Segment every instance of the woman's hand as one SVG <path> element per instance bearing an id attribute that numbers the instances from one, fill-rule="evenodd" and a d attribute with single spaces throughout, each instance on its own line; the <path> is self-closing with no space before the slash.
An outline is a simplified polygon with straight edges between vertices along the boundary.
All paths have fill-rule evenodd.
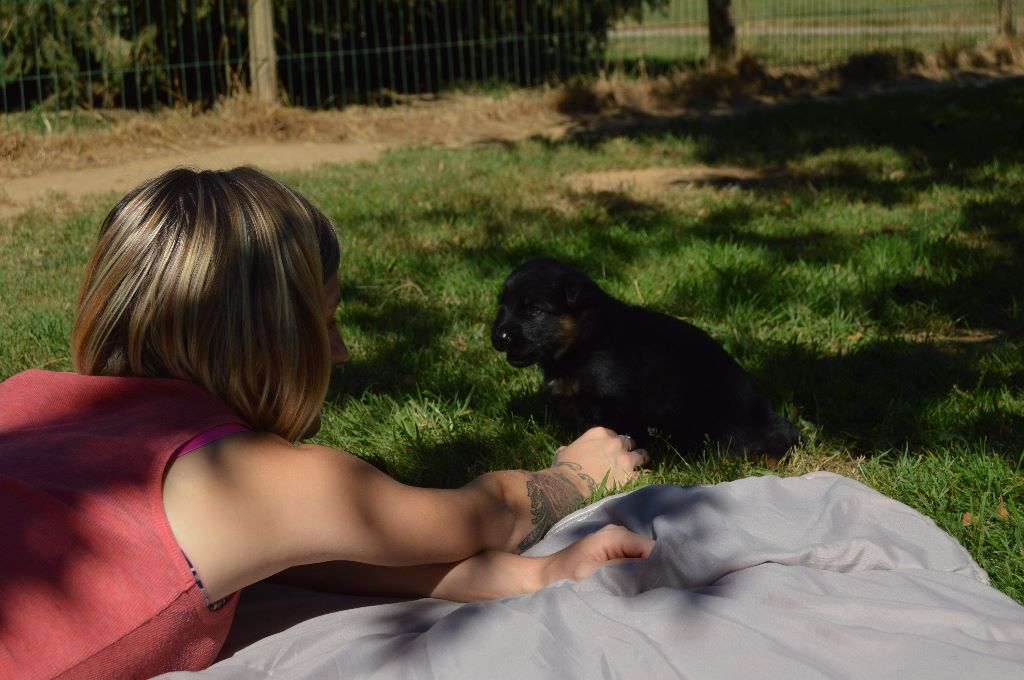
<path id="1" fill-rule="evenodd" d="M 558 552 L 542 557 L 526 557 L 498 551 L 485 551 L 459 563 L 445 566 L 431 588 L 423 590 L 434 597 L 459 601 L 473 601 L 531 593 L 559 580 L 582 580 L 602 566 L 640 561 L 649 556 L 656 541 L 617 525 L 608 525 Z"/>
<path id="2" fill-rule="evenodd" d="M 650 461 L 646 450 L 635 447 L 635 441 L 627 435 L 620 435 L 607 428 L 596 427 L 588 430 L 569 445 L 561 447 L 556 451 L 551 469 L 568 477 L 585 497 L 589 497 L 600 482 L 604 481 L 606 489 L 615 489 L 640 476 L 638 468 Z"/>
<path id="3" fill-rule="evenodd" d="M 653 539 L 630 531 L 622 526 L 610 524 L 558 552 L 544 558 L 539 558 L 547 561 L 542 570 L 543 575 L 542 580 L 544 585 L 563 579 L 582 580 L 602 566 L 639 561 L 648 558 L 655 543 Z"/>

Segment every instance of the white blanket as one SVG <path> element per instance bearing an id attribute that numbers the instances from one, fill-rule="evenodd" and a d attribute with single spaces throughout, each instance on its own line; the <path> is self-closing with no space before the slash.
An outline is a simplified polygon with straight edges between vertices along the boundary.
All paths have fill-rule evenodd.
<path id="1" fill-rule="evenodd" d="M 371 600 L 262 586 L 248 602 L 245 592 L 226 658 L 199 674 L 203 679 L 306 678 L 496 679 L 501 678 L 704 678 L 1017 678 L 1024 677 L 1024 607 L 989 586 L 986 574 L 957 542 L 921 514 L 854 481 L 829 473 L 815 473 L 797 478 L 759 477 L 711 486 L 654 486 L 609 498 L 563 519 L 529 554 L 550 553 L 611 521 L 658 539 L 653 554 L 645 563 L 606 567 L 581 583 L 560 582 L 532 595 L 464 605 L 429 599 L 363 606 Z M 248 636 L 261 635 L 260 626 L 282 630 L 234 651 Z"/>

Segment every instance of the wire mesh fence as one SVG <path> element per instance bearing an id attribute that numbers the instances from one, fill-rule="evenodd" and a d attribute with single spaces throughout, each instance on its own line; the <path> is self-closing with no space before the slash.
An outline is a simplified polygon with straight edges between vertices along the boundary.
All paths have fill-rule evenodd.
<path id="1" fill-rule="evenodd" d="M 263 0 L 270 9 L 275 98 L 290 104 L 313 107 L 341 107 L 354 103 L 386 103 L 405 95 L 460 89 L 525 86 L 562 81 L 577 74 L 616 71 L 641 74 L 706 63 L 709 52 L 707 0 Z M 222 97 L 249 90 L 253 43 L 250 11 L 256 0 L 0 0 L 0 103 L 3 113 L 113 108 L 140 109 L 188 105 L 207 106 Z M 727 1 L 734 21 L 737 46 L 769 65 L 831 65 L 856 53 L 892 48 L 921 50 L 970 45 L 994 36 L 1015 0 L 737 0 Z"/>
<path id="2" fill-rule="evenodd" d="M 996 35 L 1000 3 L 995 0 L 738 0 L 732 3 L 732 13 L 736 26 L 738 50 L 756 56 L 764 65 L 779 66 L 811 65 L 823 67 L 832 66 L 856 54 L 880 50 L 902 49 L 932 51 L 945 47 L 969 47 Z M 709 52 L 707 3 L 674 0 L 667 7 L 645 13 L 642 21 L 627 21 L 611 32 L 606 59 L 613 66 L 651 70 L 681 64 L 699 64 L 705 61 Z"/>

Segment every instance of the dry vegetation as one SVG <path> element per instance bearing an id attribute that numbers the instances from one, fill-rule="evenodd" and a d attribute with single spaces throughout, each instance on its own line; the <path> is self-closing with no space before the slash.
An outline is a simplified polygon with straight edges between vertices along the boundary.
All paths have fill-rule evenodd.
<path id="1" fill-rule="evenodd" d="M 520 130 L 534 130 L 555 124 L 559 118 L 548 94 L 519 93 L 500 98 L 453 95 L 433 100 L 419 100 L 391 108 L 352 107 L 341 111 L 313 111 L 291 107 L 258 105 L 245 97 L 230 98 L 204 113 L 186 109 L 165 110 L 158 112 L 98 111 L 77 113 L 90 124 L 58 132 L 38 132 L 10 127 L 0 132 L 0 177 L 23 177 L 50 170 L 83 169 L 184 150 L 277 141 L 364 142 L 392 145 L 462 144 L 486 137 L 516 138 Z"/>
<path id="2" fill-rule="evenodd" d="M 643 112 L 674 112 L 683 109 L 704 110 L 758 104 L 769 104 L 797 98 L 843 95 L 926 84 L 1024 74 L 1024 41 L 1000 38 L 978 47 L 944 49 L 931 54 L 910 50 L 874 52 L 854 56 L 838 66 L 827 68 L 765 68 L 754 56 L 744 55 L 731 67 L 717 70 L 683 70 L 667 76 L 638 80 L 615 77 L 599 79 L 595 82 L 574 84 L 566 88 L 559 102 L 559 110 L 568 113 L 596 113 L 625 109 Z"/>

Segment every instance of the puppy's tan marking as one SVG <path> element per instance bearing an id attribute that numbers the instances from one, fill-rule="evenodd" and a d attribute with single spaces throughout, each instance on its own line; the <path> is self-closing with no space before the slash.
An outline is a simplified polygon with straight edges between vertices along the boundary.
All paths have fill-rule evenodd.
<path id="1" fill-rule="evenodd" d="M 575 397 L 578 391 L 578 383 L 574 380 L 566 378 L 564 379 L 556 379 L 548 380 L 546 384 L 553 395 L 564 397 Z"/>
<path id="2" fill-rule="evenodd" d="M 576 336 L 576 321 L 574 317 L 566 314 L 558 317 L 559 335 L 559 345 L 554 355 L 555 360 L 561 358 L 571 345 Z"/>

